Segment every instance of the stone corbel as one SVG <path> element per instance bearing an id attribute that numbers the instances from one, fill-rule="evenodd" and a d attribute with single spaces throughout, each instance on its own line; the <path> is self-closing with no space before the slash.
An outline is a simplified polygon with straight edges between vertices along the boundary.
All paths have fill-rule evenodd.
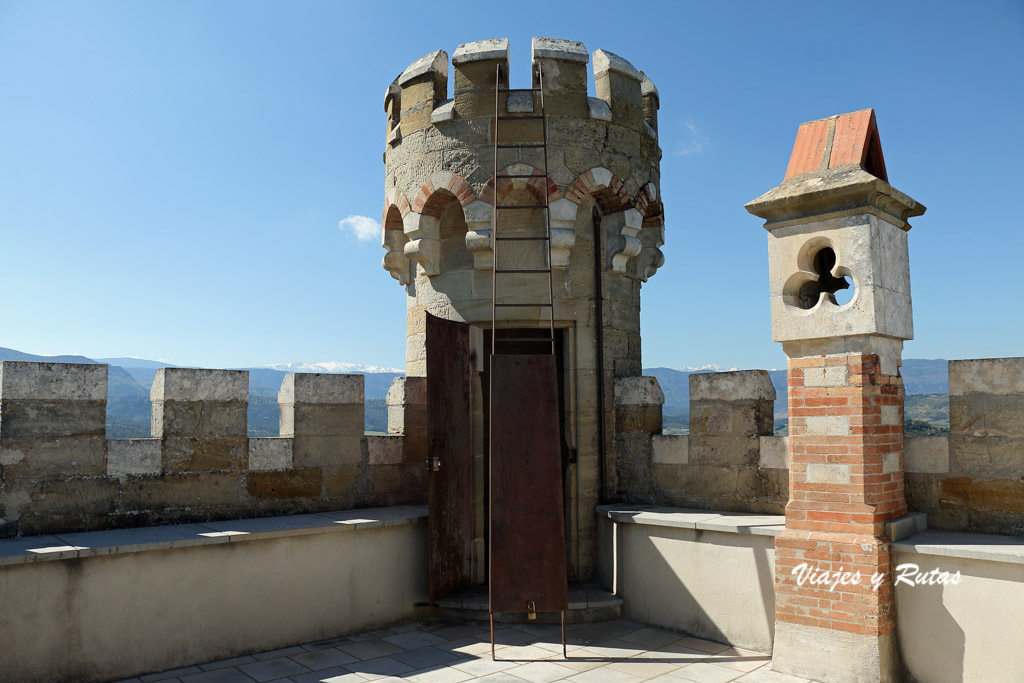
<path id="1" fill-rule="evenodd" d="M 664 245 L 665 232 L 664 223 L 654 226 L 647 226 L 642 229 L 641 238 L 644 245 L 642 256 L 638 257 L 638 271 L 641 281 L 645 282 L 657 272 L 665 263 L 665 257 L 659 247 Z"/>
<path id="2" fill-rule="evenodd" d="M 637 209 L 628 209 L 612 216 L 617 217 L 621 214 L 619 219 L 622 223 L 618 243 L 614 246 L 611 256 L 612 271 L 616 272 L 625 273 L 629 260 L 636 257 L 640 252 L 643 246 L 639 236 L 642 227 L 643 217 Z"/>
<path id="3" fill-rule="evenodd" d="M 464 214 L 467 226 L 467 233 L 465 239 L 467 248 L 473 257 L 475 270 L 491 270 L 493 266 L 493 245 L 491 225 L 491 218 L 492 208 L 490 204 L 480 200 L 476 200 L 464 207 Z"/>
<path id="4" fill-rule="evenodd" d="M 383 231 L 382 245 L 387 251 L 382 262 L 383 267 L 403 286 L 410 283 L 410 262 L 403 251 L 408 240 L 403 230 L 393 229 L 385 229 Z"/>
<path id="5" fill-rule="evenodd" d="M 438 218 L 410 211 L 403 217 L 404 233 L 408 241 L 404 246 L 404 255 L 410 260 L 418 263 L 424 275 L 431 276 L 439 274 L 440 250 L 440 223 Z"/>
<path id="6" fill-rule="evenodd" d="M 551 243 L 551 254 L 552 268 L 564 268 L 569 266 L 570 253 L 576 241 L 575 224 L 578 206 L 566 198 L 562 198 L 550 203 Z"/>

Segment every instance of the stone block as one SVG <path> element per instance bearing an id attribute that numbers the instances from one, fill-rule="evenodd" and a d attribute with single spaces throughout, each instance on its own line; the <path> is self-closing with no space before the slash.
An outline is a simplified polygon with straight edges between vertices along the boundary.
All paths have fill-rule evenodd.
<path id="1" fill-rule="evenodd" d="M 951 395 L 949 405 L 950 432 L 967 436 L 984 437 L 1024 438 L 1024 394 L 989 394 L 973 393 L 971 394 Z"/>
<path id="2" fill-rule="evenodd" d="M 295 403 L 293 404 L 281 404 L 281 435 L 299 438 L 306 436 L 332 436 L 361 438 L 364 433 L 365 410 L 362 404 L 325 404 Z"/>
<path id="3" fill-rule="evenodd" d="M 821 463 L 808 463 L 805 467 L 805 479 L 806 483 L 849 484 L 851 480 L 851 470 L 849 465 L 843 464 Z"/>
<path id="4" fill-rule="evenodd" d="M 738 371 L 690 374 L 689 380 L 690 401 L 712 400 L 723 401 L 736 401 L 758 399 L 774 401 L 777 396 L 768 372 L 763 370 Z"/>
<path id="5" fill-rule="evenodd" d="M 943 477 L 934 474 L 911 472 L 908 466 L 904 476 L 904 491 L 909 510 L 928 512 L 929 516 L 939 508 L 940 486 Z M 929 518 L 930 523 L 935 521 Z"/>
<path id="6" fill-rule="evenodd" d="M 935 436 L 933 437 L 905 437 L 905 473 L 949 473 L 949 436 Z"/>
<path id="7" fill-rule="evenodd" d="M 1024 481 L 1003 479 L 979 481 L 966 477 L 949 477 L 940 482 L 940 501 L 943 507 L 959 510 L 1006 513 L 1024 516 Z"/>
<path id="8" fill-rule="evenodd" d="M 769 234 L 769 260 L 773 340 L 781 342 L 796 340 L 876 334 L 902 339 L 913 339 L 913 329 L 906 232 L 882 218 L 866 213 L 774 229 Z M 814 259 L 820 250 L 831 248 L 837 260 L 828 276 L 848 278 L 854 288 L 852 300 L 843 305 L 832 303 L 824 293 L 814 304 L 801 300 L 801 291 L 806 284 L 817 282 L 823 274 L 815 272 Z"/>
<path id="9" fill-rule="evenodd" d="M 670 493 L 680 492 L 682 485 L 682 479 L 681 472 L 683 468 L 679 465 L 657 463 L 652 468 L 654 476 L 654 485 L 659 492 Z"/>
<path id="10" fill-rule="evenodd" d="M 662 405 L 615 405 L 615 430 L 620 433 L 631 432 L 643 432 L 649 434 L 661 434 L 663 425 Z"/>
<path id="11" fill-rule="evenodd" d="M 966 475 L 980 479 L 1008 478 L 1016 479 L 1024 475 L 1024 438 L 987 437 L 979 438 L 951 432 L 949 438 L 949 472 L 956 475 Z"/>
<path id="12" fill-rule="evenodd" d="M 957 360 L 949 361 L 949 396 L 964 396 L 972 394 L 1008 395 L 1024 394 L 1024 357 L 1007 358 Z"/>
<path id="13" fill-rule="evenodd" d="M 653 463 L 667 465 L 684 465 L 688 463 L 688 435 L 663 435 L 657 434 L 652 436 Z"/>
<path id="14" fill-rule="evenodd" d="M 232 402 L 247 402 L 249 381 L 248 371 L 240 370 L 198 369 L 188 368 L 161 368 L 156 371 L 151 389 L 151 401 L 174 401 L 197 402 L 217 401 Z"/>
<path id="15" fill-rule="evenodd" d="M 247 419 L 248 401 L 199 401 L 165 400 L 152 402 L 151 408 L 151 430 L 154 437 L 220 438 L 241 438 L 247 434 Z"/>
<path id="16" fill-rule="evenodd" d="M 0 471 L 6 481 L 65 478 L 72 476 L 102 475 L 106 473 L 107 442 L 104 435 L 80 435 L 74 436 L 0 438 Z"/>
<path id="17" fill-rule="evenodd" d="M 639 499 L 647 501 L 651 491 L 651 435 L 641 432 L 617 433 L 614 446 L 615 470 L 617 481 L 616 489 L 621 493 L 628 496 L 633 500 Z"/>
<path id="18" fill-rule="evenodd" d="M 372 493 L 377 495 L 394 493 L 400 490 L 402 486 L 402 468 L 394 465 L 379 465 L 368 468 L 367 475 L 368 480 Z"/>
<path id="19" fill-rule="evenodd" d="M 295 436 L 293 442 L 293 459 L 295 467 L 333 467 L 358 464 L 365 461 L 365 454 L 362 447 L 363 441 L 361 436 L 312 435 L 308 436 Z"/>
<path id="20" fill-rule="evenodd" d="M 68 531 L 90 530 L 101 527 L 103 518 L 113 514 L 117 509 L 120 482 L 116 479 L 101 476 L 58 480 L 41 481 L 27 490 L 29 501 L 23 495 L 17 512 L 19 535 L 31 535 Z"/>
<path id="21" fill-rule="evenodd" d="M 760 458 L 759 439 L 739 436 L 710 436 L 698 437 L 691 432 L 688 444 L 688 464 L 722 465 L 739 466 L 757 468 Z"/>
<path id="22" fill-rule="evenodd" d="M 850 415 L 832 415 L 830 416 L 812 416 L 805 418 L 805 425 L 804 434 L 809 435 L 844 436 L 850 435 Z"/>
<path id="23" fill-rule="evenodd" d="M 839 387 L 846 386 L 847 382 L 848 365 L 835 365 L 834 366 L 816 367 L 808 368 L 804 369 L 804 386 L 813 387 Z"/>
<path id="24" fill-rule="evenodd" d="M 0 438 L 34 436 L 50 438 L 54 437 L 80 435 L 89 436 L 101 436 L 105 435 L 106 401 L 72 401 L 43 399 L 45 400 L 0 400 Z"/>
<path id="25" fill-rule="evenodd" d="M 322 469 L 316 469 L 293 469 L 282 471 L 259 471 L 249 472 L 246 476 L 246 492 L 254 498 L 265 499 L 318 498 L 322 491 L 323 476 Z"/>
<path id="26" fill-rule="evenodd" d="M 773 402 L 768 400 L 746 401 L 690 401 L 690 431 L 693 436 L 742 436 L 751 438 L 773 433 Z"/>
<path id="27" fill-rule="evenodd" d="M 226 471 L 240 471 L 246 469 L 248 462 L 248 446 L 246 437 L 218 438 L 202 438 L 167 436 L 162 441 L 162 471 L 167 473 Z"/>
<path id="28" fill-rule="evenodd" d="M 248 469 L 254 471 L 274 471 L 291 469 L 293 464 L 293 440 L 288 437 L 260 437 L 249 439 L 249 450 Z"/>
<path id="29" fill-rule="evenodd" d="M 386 401 L 388 408 L 388 434 L 425 435 L 427 427 L 426 406 L 426 377 L 396 377 L 393 382 L 387 394 Z"/>
<path id="30" fill-rule="evenodd" d="M 360 476 L 360 468 L 357 466 L 345 466 L 325 471 L 325 480 L 324 493 L 329 498 L 345 498 L 355 494 Z"/>
<path id="31" fill-rule="evenodd" d="M 233 473 L 202 473 L 198 474 L 167 474 L 155 476 L 130 477 L 124 481 L 120 507 L 122 511 L 143 511 L 182 508 L 203 508 L 237 504 L 239 500 L 238 474 Z"/>
<path id="32" fill-rule="evenodd" d="M 359 374 L 305 373 L 290 373 L 286 374 L 279 391 L 278 402 L 282 404 L 301 403 L 334 405 L 339 404 L 364 404 L 365 375 Z"/>
<path id="33" fill-rule="evenodd" d="M 681 485 L 680 490 L 692 500 L 718 497 L 721 498 L 734 496 L 737 480 L 736 469 L 732 467 L 712 465 L 694 465 L 691 458 L 691 464 L 680 468 Z"/>
<path id="34" fill-rule="evenodd" d="M 391 465 L 404 463 L 404 436 L 390 436 L 370 435 L 365 437 L 367 443 L 368 459 L 368 464 L 372 466 L 377 465 Z"/>
<path id="35" fill-rule="evenodd" d="M 105 401 L 107 397 L 107 366 L 100 364 L 82 364 L 14 361 L 0 361 L 0 401 L 15 400 L 88 401 Z"/>
<path id="36" fill-rule="evenodd" d="M 609 103 L 612 113 L 612 119 L 614 123 L 639 131 L 643 129 L 644 118 L 641 91 L 642 74 L 629 62 L 616 54 L 603 50 L 595 50 L 593 65 L 597 97 Z"/>
<path id="37" fill-rule="evenodd" d="M 161 458 L 162 444 L 160 439 L 146 438 L 134 438 L 130 439 L 116 439 L 107 441 L 107 452 L 106 473 L 110 476 L 122 477 L 128 475 L 158 474 L 161 470 Z"/>
<path id="38" fill-rule="evenodd" d="M 788 500 L 788 471 L 779 469 L 765 470 L 746 468 L 737 470 L 736 503 L 727 509 L 734 510 L 743 509 L 774 514 L 783 514 L 785 505 Z M 763 504 L 754 508 L 749 504 L 753 501 L 759 501 Z"/>
<path id="39" fill-rule="evenodd" d="M 664 401 L 664 395 L 656 378 L 652 377 L 615 377 L 615 405 L 662 405 Z"/>
<path id="40" fill-rule="evenodd" d="M 781 469 L 788 470 L 789 464 L 789 441 L 788 437 L 780 436 L 759 436 L 760 454 L 759 467 L 762 469 Z"/>

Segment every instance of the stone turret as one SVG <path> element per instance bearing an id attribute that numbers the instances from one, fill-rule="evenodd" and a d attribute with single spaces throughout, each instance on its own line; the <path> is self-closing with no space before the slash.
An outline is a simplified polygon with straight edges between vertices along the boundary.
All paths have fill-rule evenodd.
<path id="1" fill-rule="evenodd" d="M 553 315 L 561 360 L 567 493 L 571 553 L 577 563 L 570 573 L 582 578 L 593 573 L 593 509 L 603 489 L 611 498 L 616 490 L 614 420 L 603 423 L 602 405 L 612 411 L 615 381 L 641 374 L 640 288 L 663 265 L 664 221 L 661 199 L 657 124 L 658 94 L 652 80 L 622 57 L 601 49 L 590 55 L 581 42 L 534 37 L 530 65 L 509 64 L 509 43 L 504 38 L 461 44 L 450 57 L 440 50 L 414 61 L 387 90 L 383 230 L 384 266 L 407 292 L 407 376 L 426 376 L 426 314 L 469 324 L 476 371 L 486 372 L 492 321 L 492 276 L 495 260 L 492 214 L 495 204 L 538 208 L 500 213 L 501 234 L 544 234 L 544 201 L 550 206 Z M 528 304 L 548 300 L 546 273 L 499 280 L 495 298 L 511 306 L 498 309 L 494 327 L 509 330 L 548 327 L 548 309 Z M 499 242 L 498 268 L 539 268 L 547 264 L 544 242 Z M 516 69 L 531 69 L 531 86 L 541 91 L 505 92 Z M 484 433 L 484 388 L 474 388 L 474 431 Z M 542 105 L 546 116 L 547 158 L 539 147 L 495 148 L 494 144 L 543 141 Z M 589 67 L 597 97 L 588 97 Z M 495 119 L 495 115 L 523 115 L 523 120 Z M 474 496 L 483 499 L 481 476 Z M 474 531 L 482 539 L 481 516 Z M 482 460 L 482 439 L 474 452 Z"/>
<path id="2" fill-rule="evenodd" d="M 459 45 L 451 59 L 454 98 L 446 98 L 450 70 L 447 53 L 438 50 L 414 62 L 390 85 L 384 102 L 389 126 L 385 150 L 384 266 L 409 292 L 407 373 L 423 375 L 423 312 L 477 324 L 490 321 L 492 251 L 491 218 L 493 202 L 536 202 L 544 197 L 543 179 L 500 180 L 498 188 L 492 187 L 496 68 L 501 67 L 499 87 L 508 88 L 508 41 L 502 38 Z M 543 69 L 548 131 L 548 159 L 556 319 L 586 328 L 594 292 L 591 207 L 599 208 L 604 243 L 600 254 L 605 296 L 609 300 L 608 335 L 622 343 L 622 353 L 614 354 L 620 374 L 639 375 L 639 288 L 663 263 L 663 215 L 660 197 L 659 150 L 656 131 L 657 91 L 650 79 L 624 59 L 604 50 L 594 51 L 593 64 L 597 98 L 587 97 L 587 66 L 591 59 L 582 43 L 535 37 L 531 59 Z M 498 173 L 541 176 L 545 165 L 539 149 L 500 149 L 498 156 Z M 499 114 L 540 112 L 540 93 L 499 93 Z M 539 139 L 540 128 L 535 122 L 501 122 L 502 142 Z M 535 310 L 509 311 L 507 322 L 536 324 Z M 521 223 L 544 221 L 539 211 L 511 218 Z"/>

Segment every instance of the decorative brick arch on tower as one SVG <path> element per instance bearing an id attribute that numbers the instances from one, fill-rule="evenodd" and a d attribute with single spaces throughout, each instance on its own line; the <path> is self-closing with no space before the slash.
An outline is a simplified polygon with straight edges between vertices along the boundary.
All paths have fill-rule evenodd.
<path id="1" fill-rule="evenodd" d="M 636 258 L 644 248 L 645 243 L 641 238 L 644 217 L 634 206 L 635 202 L 624 182 L 610 170 L 597 166 L 580 175 L 570 184 L 566 194 L 567 200 L 577 206 L 588 195 L 594 198 L 602 214 L 604 223 L 613 227 L 617 233 L 608 242 L 608 258 L 610 270 L 626 274 L 630 259 Z M 649 258 L 640 259 L 646 262 L 638 264 L 638 273 L 641 280 L 645 280 L 660 266 L 658 255 L 652 253 Z M 649 241 L 654 249 L 659 246 L 655 237 Z"/>
<path id="2" fill-rule="evenodd" d="M 498 174 L 496 188 L 494 178 L 488 181 L 481 194 L 480 199 L 489 204 L 494 205 L 496 196 L 498 204 L 513 191 L 517 189 L 526 189 L 539 203 L 543 203 L 545 199 L 545 183 L 544 172 L 527 164 L 515 163 L 501 170 Z M 562 198 L 562 194 L 550 177 L 547 181 L 547 199 L 550 203 Z M 506 176 L 515 176 L 533 175 L 531 178 L 511 178 Z"/>
<path id="3" fill-rule="evenodd" d="M 437 171 L 424 183 L 419 187 L 413 200 L 410 205 L 411 210 L 403 214 L 404 233 L 407 239 L 403 247 L 405 256 L 418 264 L 425 275 L 432 276 L 440 273 L 440 217 L 444 209 L 453 199 L 459 202 L 465 212 L 467 206 L 476 202 L 476 194 L 463 177 L 448 171 Z"/>
<path id="4" fill-rule="evenodd" d="M 547 198 L 551 211 L 551 264 L 556 268 L 568 266 L 570 252 L 575 243 L 575 232 L 572 227 L 576 212 L 574 206 L 571 219 L 566 226 L 559 219 L 559 206 L 567 201 L 555 183 L 548 178 L 546 184 L 543 171 L 523 163 L 514 163 L 499 171 L 497 182 L 492 178 L 484 187 L 478 200 L 466 207 L 466 217 L 468 229 L 466 240 L 467 246 L 474 258 L 474 267 L 478 270 L 490 270 L 493 265 L 492 213 L 495 203 L 501 205 L 511 193 L 517 190 L 527 190 L 540 207 Z M 532 176 L 527 178 L 511 178 L 506 176 Z"/>
<path id="5" fill-rule="evenodd" d="M 428 216 L 439 217 L 441 212 L 449 200 L 448 193 L 453 196 L 465 207 L 477 199 L 476 194 L 466 180 L 457 174 L 446 171 L 438 171 L 432 175 L 430 179 L 420 187 L 412 203 L 412 210 Z"/>
<path id="6" fill-rule="evenodd" d="M 382 247 L 388 251 L 381 262 L 385 269 L 403 286 L 407 285 L 410 280 L 410 263 L 404 252 L 405 245 L 408 241 L 404 231 L 404 218 L 411 210 L 411 206 L 404 193 L 400 189 L 392 187 L 387 193 L 382 218 Z"/>
<path id="7" fill-rule="evenodd" d="M 623 181 L 606 168 L 598 167 L 589 170 L 577 177 L 569 186 L 565 196 L 572 202 L 578 205 L 583 198 L 589 195 L 594 197 L 600 209 L 605 215 L 630 208 L 633 203 Z"/>

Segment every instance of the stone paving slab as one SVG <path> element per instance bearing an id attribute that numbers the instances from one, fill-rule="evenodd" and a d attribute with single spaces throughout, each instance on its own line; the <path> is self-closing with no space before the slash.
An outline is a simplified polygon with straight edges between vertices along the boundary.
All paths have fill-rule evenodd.
<path id="1" fill-rule="evenodd" d="M 254 683 L 392 683 L 461 683 L 469 681 L 487 683 L 639 683 L 816 683 L 770 670 L 770 656 L 621 619 L 610 621 L 566 626 L 569 658 L 563 659 L 559 627 L 525 624 L 496 626 L 496 662 L 491 659 L 490 635 L 486 625 L 443 619 L 435 619 L 342 638 L 291 647 L 127 679 L 120 683 Z"/>

